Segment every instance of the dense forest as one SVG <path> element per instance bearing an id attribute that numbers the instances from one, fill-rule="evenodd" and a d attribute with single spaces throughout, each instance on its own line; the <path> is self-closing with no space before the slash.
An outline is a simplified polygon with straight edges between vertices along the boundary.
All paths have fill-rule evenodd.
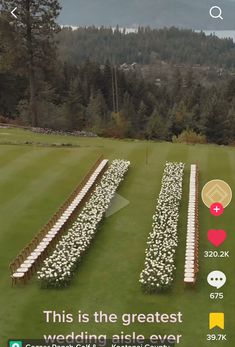
<path id="1" fill-rule="evenodd" d="M 174 63 L 210 65 L 231 68 L 235 68 L 235 45 L 232 39 L 220 39 L 214 35 L 206 36 L 204 32 L 199 33 L 189 30 L 182 30 L 176 28 L 152 29 L 149 27 L 142 28 L 140 27 L 136 33 L 127 33 L 122 31 L 117 27 L 115 30 L 111 28 L 103 28 L 88 27 L 75 29 L 65 28 L 58 34 L 59 42 L 59 48 L 61 57 L 72 63 L 80 63 L 88 58 L 103 65 L 107 59 L 116 64 L 131 63 L 136 62 L 142 64 L 149 64 L 157 57 L 162 60 Z"/>
<path id="2" fill-rule="evenodd" d="M 169 29 L 155 30 L 140 28 L 137 34 L 129 34 L 116 30 L 101 28 L 83 28 L 73 31 L 67 28 L 60 30 L 56 21 L 60 8 L 57 0 L 50 1 L 44 0 L 30 12 L 20 0 L 16 1 L 24 14 L 21 23 L 10 21 L 6 5 L 11 6 L 11 0 L 5 0 L 5 6 L 0 17 L 0 111 L 1 121 L 10 121 L 21 124 L 66 131 L 82 130 L 91 131 L 101 136 L 158 139 L 170 141 L 185 132 L 194 136 L 199 142 L 206 141 L 221 144 L 235 144 L 235 80 L 232 69 L 235 63 L 235 46 L 231 40 L 223 40 L 187 30 Z M 156 80 L 146 77 L 141 67 L 151 66 L 154 70 L 155 60 L 167 62 L 167 77 Z M 200 76 L 193 68 L 194 63 L 201 67 L 208 66 L 214 67 L 215 82 L 203 83 Z M 131 64 L 138 63 L 138 68 L 123 69 L 122 63 Z M 217 71 L 220 66 L 228 72 L 225 78 L 221 78 Z M 33 17 L 28 22 L 29 14 Z M 181 69 L 176 65 L 181 62 Z"/>

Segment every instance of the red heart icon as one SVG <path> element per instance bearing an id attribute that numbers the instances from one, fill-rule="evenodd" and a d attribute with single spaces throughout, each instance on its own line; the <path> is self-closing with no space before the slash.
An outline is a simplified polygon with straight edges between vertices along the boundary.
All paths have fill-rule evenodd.
<path id="1" fill-rule="evenodd" d="M 227 235 L 227 234 L 225 230 L 214 230 L 212 229 L 208 231 L 208 240 L 216 247 L 220 246 L 226 239 Z"/>

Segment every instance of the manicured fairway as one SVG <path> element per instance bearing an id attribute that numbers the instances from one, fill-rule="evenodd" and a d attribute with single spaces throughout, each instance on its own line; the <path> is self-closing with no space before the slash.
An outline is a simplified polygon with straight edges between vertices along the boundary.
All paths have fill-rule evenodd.
<path id="1" fill-rule="evenodd" d="M 177 268 L 174 285 L 169 293 L 154 295 L 146 295 L 142 293 L 138 282 L 139 274 L 143 267 L 145 246 L 152 222 L 152 217 L 159 192 L 165 160 L 182 161 L 188 164 L 195 162 L 199 163 L 200 177 L 200 189 L 209 179 L 218 178 L 226 180 L 235 193 L 235 149 L 215 146 L 190 146 L 165 143 L 149 143 L 138 141 L 123 141 L 94 138 L 90 139 L 32 134 L 28 131 L 0 129 L 0 219 L 1 223 L 0 240 L 0 306 L 1 310 L 0 323 L 0 342 L 3 347 L 8 338 L 41 338 L 45 332 L 54 334 L 86 331 L 97 334 L 105 333 L 110 334 L 135 331 L 147 335 L 168 333 L 183 334 L 182 347 L 198 347 L 211 346 L 205 341 L 208 330 L 208 312 L 224 312 L 228 342 L 219 342 L 213 346 L 235 346 L 234 318 L 235 302 L 234 296 L 235 280 L 235 226 L 234 217 L 235 199 L 226 209 L 224 215 L 218 218 L 210 216 L 208 209 L 200 202 L 200 275 L 195 289 L 186 289 L 183 284 L 183 275 L 186 229 L 186 221 L 188 197 L 189 165 L 186 165 L 183 196 L 180 212 L 179 234 L 180 240 L 177 257 Z M 11 288 L 11 284 L 8 265 L 11 261 L 59 206 L 82 178 L 98 156 L 103 153 L 108 159 L 121 158 L 131 160 L 131 167 L 118 193 L 131 202 L 128 206 L 104 220 L 89 252 L 85 255 L 77 275 L 69 288 L 64 290 L 42 290 L 35 279 L 26 286 Z M 117 324 L 98 325 L 94 323 L 81 325 L 75 324 L 45 324 L 42 313 L 44 309 L 60 311 L 64 310 L 75 313 L 80 310 L 90 313 L 100 310 L 111 313 L 154 312 L 168 312 L 183 311 L 184 323 L 175 325 L 153 324 L 137 324 L 127 327 Z M 209 228 L 222 228 L 228 231 L 228 239 L 220 249 L 230 250 L 230 259 L 204 259 L 203 254 L 204 250 L 214 249 L 208 243 L 206 235 Z M 223 289 L 225 298 L 220 302 L 211 300 L 208 294 L 212 291 L 206 281 L 207 274 L 213 270 L 221 270 L 226 273 L 228 282 Z M 72 143 L 80 146 L 59 148 L 34 145 L 20 145 L 25 141 L 31 141 L 49 143 Z M 146 152 L 148 152 L 148 162 L 146 165 Z M 19 144 L 12 145 L 7 143 L 14 142 Z"/>

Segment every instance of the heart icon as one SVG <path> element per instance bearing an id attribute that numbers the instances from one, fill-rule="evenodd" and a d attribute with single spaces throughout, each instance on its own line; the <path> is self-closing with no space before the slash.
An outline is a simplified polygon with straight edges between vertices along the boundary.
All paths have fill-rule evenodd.
<path id="1" fill-rule="evenodd" d="M 227 235 L 227 234 L 225 230 L 214 230 L 212 229 L 208 231 L 208 240 L 216 247 L 220 246 L 226 239 Z"/>

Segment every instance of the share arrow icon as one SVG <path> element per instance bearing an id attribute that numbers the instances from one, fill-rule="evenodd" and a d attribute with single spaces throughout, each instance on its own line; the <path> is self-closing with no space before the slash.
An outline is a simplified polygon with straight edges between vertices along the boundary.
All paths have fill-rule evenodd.
<path id="1" fill-rule="evenodd" d="M 16 9 L 17 11 L 17 7 L 15 7 L 11 12 L 11 13 L 14 18 L 18 18 L 17 17 L 15 13 Z"/>

